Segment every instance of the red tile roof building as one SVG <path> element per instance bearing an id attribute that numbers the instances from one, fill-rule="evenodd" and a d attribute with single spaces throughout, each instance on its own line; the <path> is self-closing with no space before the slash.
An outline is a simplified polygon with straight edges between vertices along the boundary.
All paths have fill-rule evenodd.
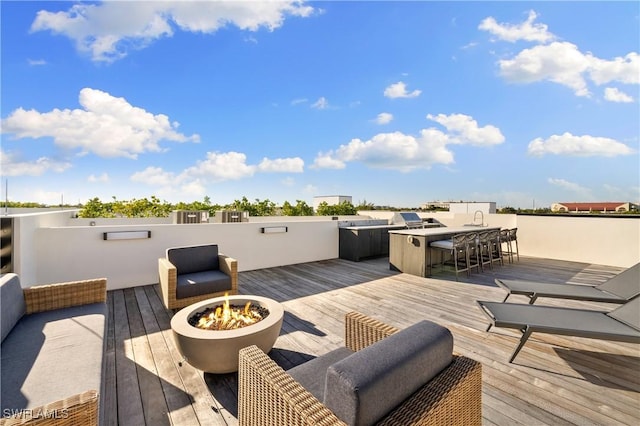
<path id="1" fill-rule="evenodd" d="M 577 203 L 553 203 L 550 209 L 555 212 L 570 212 L 579 213 L 600 212 L 604 213 L 609 212 L 619 212 L 638 211 L 638 205 L 633 203 L 625 202 L 581 202 Z"/>

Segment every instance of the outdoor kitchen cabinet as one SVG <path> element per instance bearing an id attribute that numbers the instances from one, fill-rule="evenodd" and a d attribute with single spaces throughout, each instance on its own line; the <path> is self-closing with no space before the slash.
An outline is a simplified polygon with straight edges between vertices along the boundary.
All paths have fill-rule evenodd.
<path id="1" fill-rule="evenodd" d="M 374 226 L 354 226 L 339 228 L 339 258 L 354 261 L 359 261 L 366 258 L 384 256 L 389 255 L 389 236 L 388 231 L 391 229 L 404 229 L 406 226 L 382 225 Z"/>

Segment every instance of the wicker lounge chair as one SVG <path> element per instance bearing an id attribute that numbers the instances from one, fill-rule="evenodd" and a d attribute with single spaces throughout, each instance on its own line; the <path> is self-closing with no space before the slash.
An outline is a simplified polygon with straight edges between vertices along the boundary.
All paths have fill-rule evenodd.
<path id="1" fill-rule="evenodd" d="M 520 330 L 523 334 L 509 361 L 511 363 L 522 348 L 531 334 L 535 332 L 625 342 L 640 343 L 640 295 L 630 301 L 610 312 L 543 306 L 534 306 L 521 304 L 477 301 L 478 305 L 491 321 L 487 331 L 493 326 Z"/>
<path id="2" fill-rule="evenodd" d="M 529 303 L 532 304 L 540 297 L 580 300 L 599 302 L 617 303 L 622 304 L 640 294 L 640 262 L 603 283 L 596 286 L 569 284 L 559 284 L 528 281 L 495 279 L 495 283 L 508 292 L 503 302 L 507 300 L 511 294 L 524 295 L 530 298 Z"/>
<path id="3" fill-rule="evenodd" d="M 353 311 L 345 317 L 345 346 L 294 368 L 286 372 L 255 345 L 240 350 L 238 409 L 240 425 L 288 426 L 293 425 L 342 425 L 346 423 L 328 405 L 326 392 L 323 399 L 315 396 L 310 389 L 322 392 L 338 382 L 331 382 L 330 371 L 343 377 L 345 369 L 335 367 L 344 361 L 350 362 L 353 356 L 370 355 L 382 349 L 386 355 L 385 347 L 396 344 L 402 333 L 421 327 L 434 330 L 443 329 L 450 335 L 449 331 L 435 324 L 423 321 L 401 331 Z M 448 353 L 450 362 L 431 379 L 392 407 L 381 419 L 377 420 L 378 424 L 399 425 L 415 424 L 428 425 L 457 424 L 478 425 L 482 422 L 481 405 L 482 381 L 481 364 L 471 359 L 451 353 L 453 342 L 451 337 Z M 408 339 L 409 344 L 423 345 L 416 350 L 394 351 L 410 359 L 405 363 L 395 363 L 380 377 L 377 372 L 371 373 L 378 365 L 374 362 L 356 365 L 356 371 L 375 375 L 355 392 L 358 406 L 367 411 L 372 398 L 376 409 L 393 397 L 395 387 L 387 386 L 389 380 L 400 382 L 400 387 L 433 365 L 428 361 L 441 356 L 443 351 L 428 355 L 427 362 L 422 362 L 416 369 L 415 359 L 422 357 L 431 345 L 442 349 L 439 336 L 434 343 L 425 344 L 422 339 Z M 308 386 L 304 386 L 292 376 L 293 371 L 308 367 L 307 374 L 321 373 L 315 382 L 307 375 Z M 331 392 L 329 396 L 338 405 L 349 405 L 347 401 L 354 393 Z M 338 379 L 342 386 L 354 386 L 352 381 Z M 370 385 L 371 381 L 384 382 L 382 389 L 380 384 Z"/>
<path id="4" fill-rule="evenodd" d="M 238 293 L 238 265 L 237 260 L 219 252 L 217 244 L 169 248 L 166 252 L 166 257 L 158 259 L 159 281 L 162 292 L 163 301 L 167 309 L 178 309 L 206 299 L 222 296 L 226 293 L 232 295 Z"/>

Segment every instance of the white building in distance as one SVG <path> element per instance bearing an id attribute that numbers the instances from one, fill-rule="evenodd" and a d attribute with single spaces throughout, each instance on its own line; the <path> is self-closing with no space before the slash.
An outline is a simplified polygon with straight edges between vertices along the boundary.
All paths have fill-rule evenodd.
<path id="1" fill-rule="evenodd" d="M 338 205 L 346 201 L 347 202 L 352 203 L 352 196 L 338 195 L 330 195 L 326 196 L 315 196 L 313 202 L 313 207 L 314 211 L 317 211 L 319 206 L 322 202 L 326 202 L 328 206 L 329 205 Z"/>

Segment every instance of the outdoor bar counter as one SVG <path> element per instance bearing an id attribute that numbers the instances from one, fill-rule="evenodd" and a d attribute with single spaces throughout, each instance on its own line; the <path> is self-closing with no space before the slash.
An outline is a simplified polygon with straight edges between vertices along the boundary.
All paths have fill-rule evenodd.
<path id="1" fill-rule="evenodd" d="M 445 227 L 417 229 L 389 230 L 389 255 L 390 269 L 406 273 L 423 277 L 427 277 L 431 275 L 430 265 L 431 263 L 431 250 L 429 246 L 429 242 L 440 240 L 451 239 L 455 234 L 477 232 L 492 230 L 499 230 L 501 227 L 479 226 L 463 226 L 459 227 Z"/>

